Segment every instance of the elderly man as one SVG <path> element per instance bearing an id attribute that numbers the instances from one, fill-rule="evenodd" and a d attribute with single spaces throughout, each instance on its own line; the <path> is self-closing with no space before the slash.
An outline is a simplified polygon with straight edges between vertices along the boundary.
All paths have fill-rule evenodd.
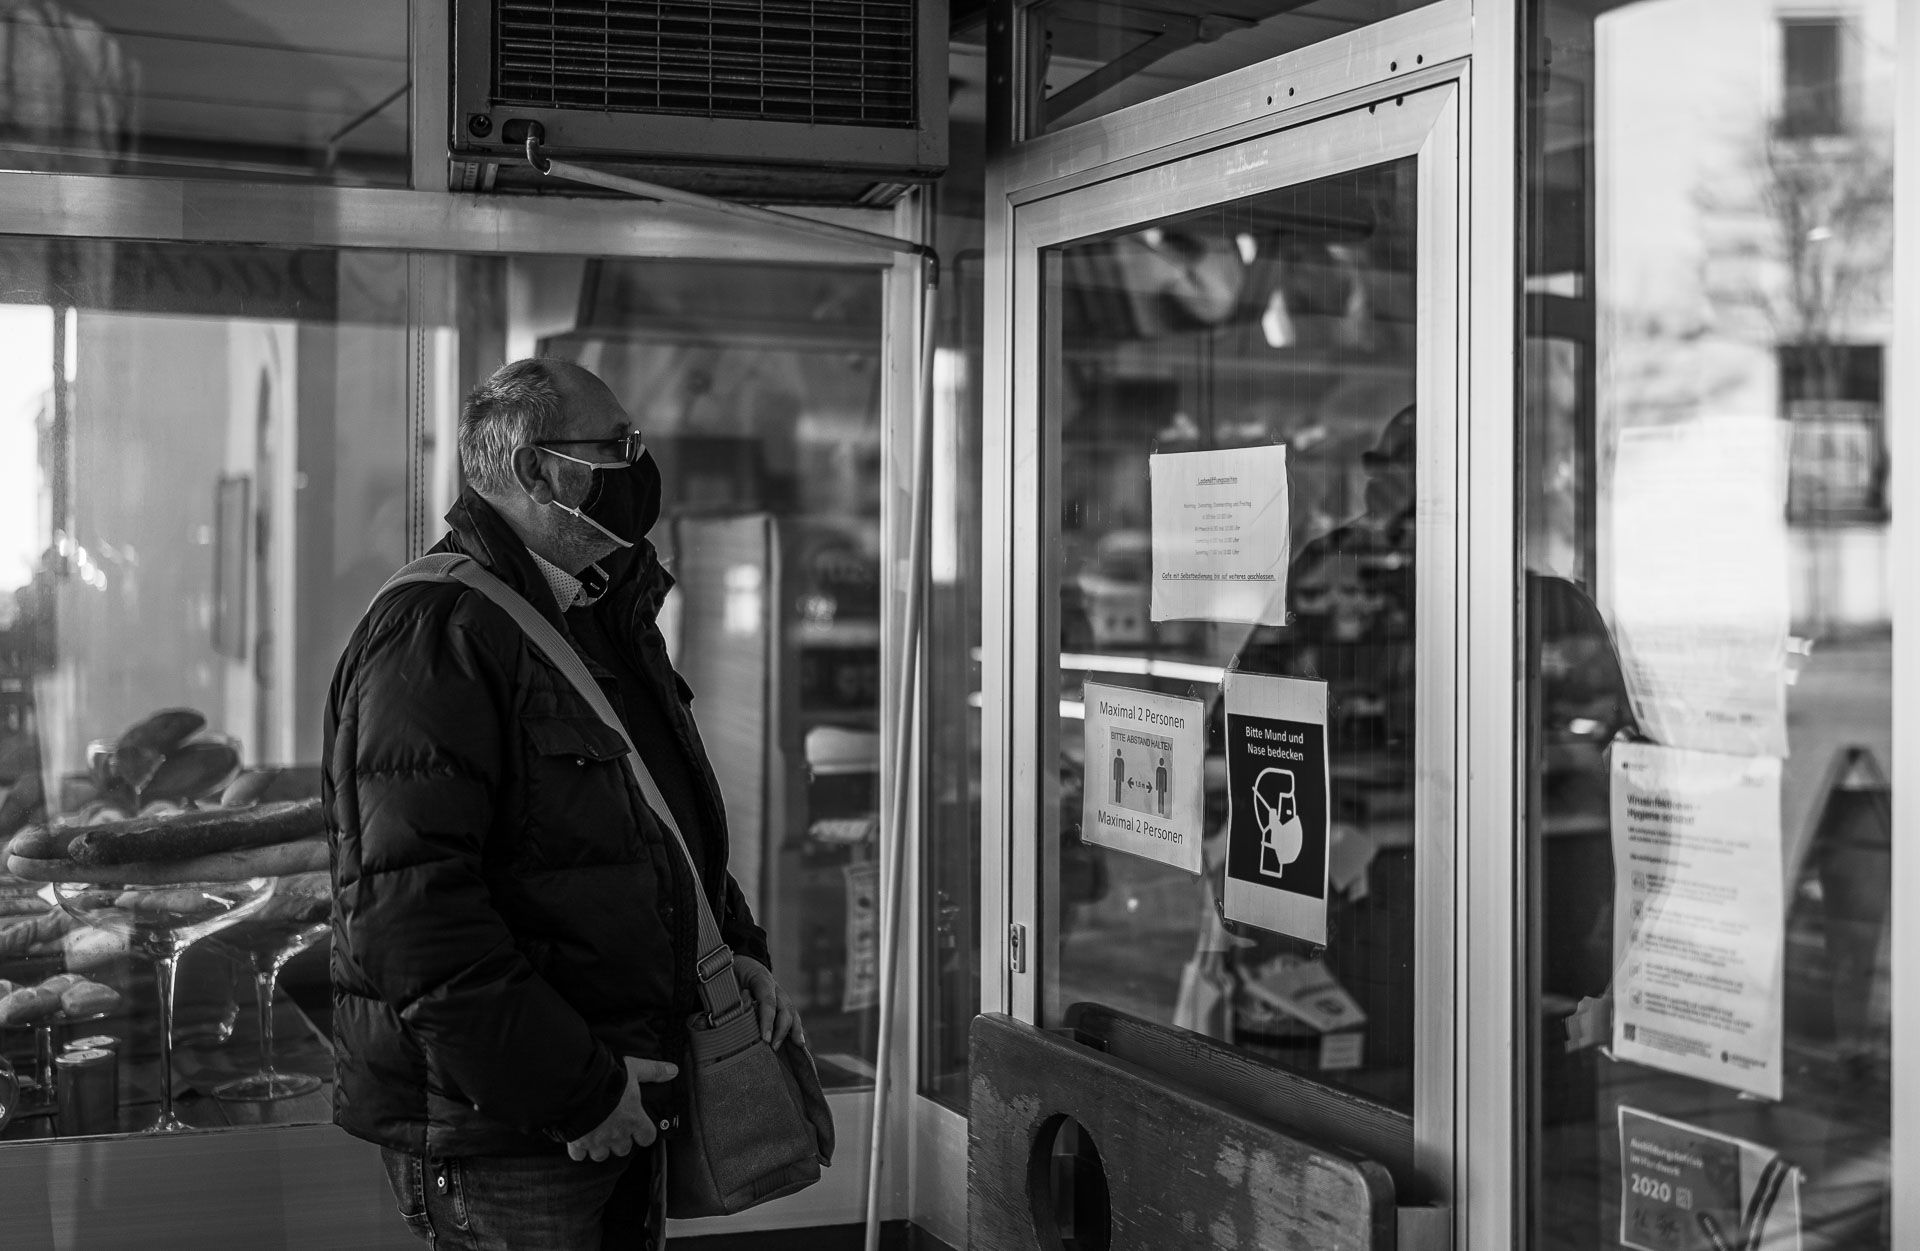
<path id="1" fill-rule="evenodd" d="M 695 1012 L 696 884 L 624 765 L 624 743 L 498 606 L 461 584 L 411 584 L 386 592 L 363 618 L 340 660 L 329 699 L 323 787 L 334 841 L 334 987 L 337 1051 L 336 1122 L 380 1146 L 402 1216 L 415 1233 L 442 1248 L 578 1251 L 658 1245 L 660 1221 L 657 1127 L 673 1124 L 672 1085 L 689 1015 Z M 654 618 L 671 583 L 644 537 L 659 514 L 660 475 L 625 410 L 599 378 L 571 363 L 533 358 L 506 365 L 470 394 L 461 417 L 459 450 L 469 486 L 447 516 L 452 531 L 435 550 L 469 555 L 558 624 L 617 709 L 702 868 L 701 880 L 767 1039 L 778 1045 L 800 1025 L 770 972 L 766 941 L 727 870 L 726 826 L 719 790 Z"/>

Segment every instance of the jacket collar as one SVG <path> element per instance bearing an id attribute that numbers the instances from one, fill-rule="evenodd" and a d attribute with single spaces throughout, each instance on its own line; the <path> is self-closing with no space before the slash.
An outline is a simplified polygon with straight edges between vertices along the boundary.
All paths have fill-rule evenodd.
<path id="1" fill-rule="evenodd" d="M 467 486 L 444 518 L 452 531 L 434 550 L 459 552 L 475 559 L 558 624 L 558 611 L 545 579 L 521 538 L 489 502 Z M 674 581 L 661 563 L 652 544 L 644 541 L 599 563 L 609 576 L 610 588 L 601 602 L 620 607 L 623 616 L 637 614 L 652 622 Z"/>

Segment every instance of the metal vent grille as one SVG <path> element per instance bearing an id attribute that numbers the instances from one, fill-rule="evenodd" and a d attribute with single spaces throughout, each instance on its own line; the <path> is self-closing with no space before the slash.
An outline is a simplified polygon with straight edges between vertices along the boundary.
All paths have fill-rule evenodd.
<path id="1" fill-rule="evenodd" d="M 823 124 L 910 127 L 915 124 L 914 0 L 495 0 L 495 103 L 506 106 L 688 115 Z"/>

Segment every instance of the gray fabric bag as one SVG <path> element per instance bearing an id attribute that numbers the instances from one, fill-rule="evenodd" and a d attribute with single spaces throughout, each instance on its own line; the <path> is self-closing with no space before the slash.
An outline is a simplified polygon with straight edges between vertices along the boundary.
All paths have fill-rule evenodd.
<path id="1" fill-rule="evenodd" d="M 650 810 L 670 832 L 686 863 L 698 905 L 699 950 L 696 968 L 703 1011 L 689 1019 L 689 1050 L 681 1067 L 686 1099 L 684 1126 L 666 1139 L 668 1216 L 679 1219 L 732 1214 L 812 1185 L 830 1162 L 836 1140 L 833 1122 L 810 1051 L 791 1035 L 777 1051 L 760 1038 L 754 1002 L 743 994 L 690 850 L 663 796 L 601 688 L 560 632 L 522 597 L 468 556 L 444 552 L 419 558 L 398 571 L 381 591 L 409 582 L 462 582 L 503 608 L 627 745 L 627 762 Z"/>

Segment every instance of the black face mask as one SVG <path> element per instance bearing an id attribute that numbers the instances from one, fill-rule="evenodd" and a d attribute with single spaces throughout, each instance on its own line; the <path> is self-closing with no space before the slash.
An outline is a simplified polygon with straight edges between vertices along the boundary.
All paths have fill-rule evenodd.
<path id="1" fill-rule="evenodd" d="M 644 538 L 658 519 L 661 499 L 661 476 L 649 451 L 633 467 L 600 469 L 592 473 L 590 488 L 584 500 L 576 508 L 553 499 L 552 505 L 586 522 L 624 548 L 635 546 Z"/>

